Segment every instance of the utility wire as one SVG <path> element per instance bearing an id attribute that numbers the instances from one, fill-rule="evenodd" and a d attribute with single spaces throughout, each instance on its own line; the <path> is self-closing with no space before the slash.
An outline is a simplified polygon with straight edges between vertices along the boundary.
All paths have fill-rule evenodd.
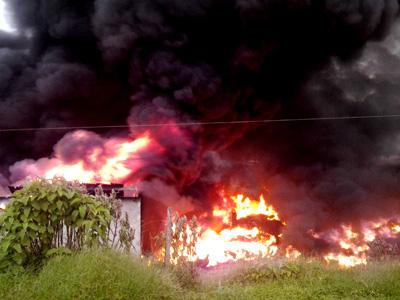
<path id="1" fill-rule="evenodd" d="M 203 126 L 211 125 L 209 126 L 228 125 L 253 124 L 284 123 L 295 122 L 325 121 L 355 120 L 378 119 L 389 119 L 400 118 L 400 114 L 393 114 L 391 115 L 376 115 L 354 116 L 324 117 L 302 118 L 293 118 L 273 119 L 251 120 L 225 121 L 203 122 L 189 122 L 167 123 L 153 123 L 143 124 L 121 125 L 110 125 L 88 126 L 51 127 L 18 128 L 0 128 L 0 132 L 18 132 L 41 131 L 61 131 L 68 130 L 89 129 L 87 130 L 96 129 L 113 129 L 136 128 L 154 128 L 174 126 L 182 127 Z"/>

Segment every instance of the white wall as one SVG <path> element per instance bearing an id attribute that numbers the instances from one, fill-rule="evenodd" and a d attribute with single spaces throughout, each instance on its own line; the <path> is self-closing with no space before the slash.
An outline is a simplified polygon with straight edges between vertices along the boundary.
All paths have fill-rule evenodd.
<path id="1" fill-rule="evenodd" d="M 135 233 L 135 238 L 133 242 L 133 247 L 131 251 L 135 254 L 137 255 L 141 255 L 141 203 L 140 201 L 128 200 L 122 200 L 123 205 L 122 208 L 123 215 L 125 215 L 125 211 L 128 215 L 128 217 L 131 227 L 134 229 Z"/>

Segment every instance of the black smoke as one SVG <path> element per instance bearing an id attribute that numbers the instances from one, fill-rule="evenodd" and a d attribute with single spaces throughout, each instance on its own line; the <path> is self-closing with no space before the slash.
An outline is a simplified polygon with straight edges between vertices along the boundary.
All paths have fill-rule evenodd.
<path id="1" fill-rule="evenodd" d="M 365 51 L 365 44 L 370 40 L 378 41 L 386 36 L 399 12 L 398 0 L 185 0 L 127 0 L 35 1 L 7 0 L 21 37 L 13 40 L 0 35 L 0 128 L 24 128 L 74 126 L 117 125 L 129 122 L 130 130 L 97 130 L 103 137 L 141 133 L 144 129 L 133 126 L 151 123 L 201 122 L 394 113 L 399 108 L 397 97 L 399 53 L 389 51 L 393 45 L 375 43 Z M 169 150 L 163 159 L 151 161 L 144 175 L 146 189 L 165 189 L 169 195 L 180 195 L 194 203 L 211 197 L 212 191 L 228 182 L 231 189 L 245 189 L 255 193 L 267 186 L 281 212 L 292 218 L 295 230 L 289 229 L 288 237 L 303 235 L 310 229 L 322 230 L 337 222 L 353 221 L 392 211 L 400 190 L 397 183 L 398 167 L 397 140 L 398 126 L 396 120 L 354 121 L 285 123 L 260 126 L 254 124 L 182 127 L 171 138 L 167 128 L 150 129 L 161 145 Z M 22 159 L 37 159 L 51 154 L 53 147 L 66 131 L 5 132 L 0 134 L 0 152 L 2 173 L 8 178 L 10 165 Z"/>
<path id="2" fill-rule="evenodd" d="M 313 121 L 269 124 L 254 130 L 239 142 L 230 147 L 228 156 L 233 161 L 240 162 L 235 166 L 237 170 L 230 179 L 237 191 L 246 187 L 251 194 L 260 192 L 253 187 L 265 187 L 265 192 L 277 208 L 284 213 L 289 222 L 284 235 L 289 243 L 293 243 L 301 249 L 313 250 L 326 247 L 307 233 L 325 231 L 338 224 L 351 224 L 356 228 L 360 227 L 362 221 L 397 216 L 400 210 L 399 167 L 399 142 L 400 124 L 398 118 L 378 119 L 361 120 Z M 385 41 L 369 43 L 359 57 L 350 63 L 345 63 L 336 58 L 331 58 L 328 65 L 314 74 L 307 83 L 302 86 L 289 104 L 276 115 L 277 118 L 294 118 L 348 116 L 369 116 L 397 114 L 400 110 L 399 92 L 400 72 L 400 54 L 399 50 L 400 24 L 396 23 L 390 35 Z M 257 146 L 253 142 L 256 138 L 259 142 Z"/>

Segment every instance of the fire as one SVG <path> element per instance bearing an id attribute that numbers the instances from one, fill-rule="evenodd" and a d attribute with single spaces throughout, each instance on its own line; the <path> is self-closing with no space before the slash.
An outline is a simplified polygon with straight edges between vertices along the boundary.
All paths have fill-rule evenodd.
<path id="1" fill-rule="evenodd" d="M 55 177 L 63 177 L 67 180 L 89 183 L 94 183 L 98 182 L 107 183 L 117 183 L 122 182 L 133 174 L 145 167 L 147 160 L 142 158 L 145 154 L 148 157 L 154 154 L 160 154 L 163 150 L 161 146 L 147 132 L 134 139 L 128 138 L 102 138 L 90 132 L 80 130 L 66 135 L 60 142 L 63 146 L 55 147 L 54 157 L 49 159 L 43 158 L 36 161 L 31 160 L 27 160 L 16 163 L 11 169 L 12 173 L 21 174 L 14 181 L 15 186 L 23 183 L 33 177 L 42 177 L 47 179 L 51 179 Z M 76 147 L 76 157 L 66 158 L 64 148 L 68 148 L 70 153 L 75 153 L 69 148 Z"/>
<path id="2" fill-rule="evenodd" d="M 328 263 L 332 261 L 336 261 L 340 266 L 345 267 L 353 267 L 357 265 L 367 264 L 367 257 L 366 253 L 369 248 L 366 240 L 362 239 L 359 234 L 355 232 L 351 226 L 342 226 L 341 230 L 334 230 L 322 238 L 329 241 L 332 244 L 337 245 L 340 251 L 326 254 L 324 258 Z M 321 236 L 315 235 L 316 238 Z"/>
<path id="3" fill-rule="evenodd" d="M 117 182 L 126 177 L 130 174 L 138 170 L 142 165 L 139 158 L 138 160 L 136 155 L 150 144 L 150 138 L 146 135 L 132 141 L 113 141 L 108 143 L 106 147 L 110 154 L 110 156 L 106 157 L 104 162 L 98 170 L 88 169 L 82 161 L 72 165 L 64 164 L 60 161 L 52 168 L 46 171 L 44 175 L 45 178 L 50 179 L 59 176 L 63 177 L 69 181 L 76 180 L 83 182 L 101 182 L 106 183 Z M 89 158 L 91 162 L 95 163 L 100 159 L 105 159 L 102 157 L 103 152 L 98 149 L 94 149 Z M 137 160 L 132 164 L 126 164 L 130 161 Z"/>
<path id="4" fill-rule="evenodd" d="M 267 204 L 265 200 L 263 195 L 260 196 L 259 201 L 252 200 L 248 197 L 247 197 L 242 194 L 238 194 L 240 195 L 230 197 L 235 207 L 233 208 L 236 214 L 236 218 L 240 219 L 254 215 L 261 215 L 265 216 L 267 220 L 280 220 L 279 216 L 276 210 L 272 206 Z M 230 211 L 216 207 L 213 212 L 213 215 L 217 217 L 223 217 L 223 221 L 225 222 L 229 219 L 229 215 Z M 227 203 L 229 206 L 229 201 L 224 197 L 224 203 L 226 207 Z"/>
<path id="5" fill-rule="evenodd" d="M 223 207 L 216 206 L 212 214 L 222 225 L 222 229 L 216 229 L 208 228 L 202 233 L 196 246 L 197 258 L 201 260 L 208 260 L 208 266 L 214 266 L 221 263 L 242 260 L 251 260 L 257 258 L 262 258 L 275 256 L 278 251 L 278 242 L 279 236 L 263 231 L 260 227 L 264 224 L 273 221 L 277 222 L 281 224 L 278 212 L 271 205 L 267 204 L 262 194 L 257 202 L 241 194 L 223 199 Z"/>
<path id="6" fill-rule="evenodd" d="M 286 253 L 285 254 L 286 258 L 296 260 L 294 259 L 298 259 L 302 254 L 301 252 L 296 249 L 291 245 L 289 245 L 285 250 Z"/>
<path id="7" fill-rule="evenodd" d="M 399 233 L 400 224 L 392 220 L 391 221 L 383 219 L 381 220 L 372 222 L 372 221 L 363 223 L 359 232 L 357 232 L 351 225 L 342 225 L 341 229 L 337 230 L 333 230 L 327 233 L 316 234 L 315 237 L 324 239 L 334 245 L 337 245 L 338 249 L 334 252 L 329 253 L 324 256 L 324 258 L 328 263 L 333 261 L 337 262 L 340 266 L 345 268 L 352 267 L 359 265 L 366 265 L 368 261 L 368 252 L 370 249 L 370 243 L 375 241 L 378 238 L 393 238 L 397 237 Z"/>
<path id="8" fill-rule="evenodd" d="M 254 260 L 260 258 L 272 258 L 278 256 L 284 256 L 288 259 L 297 259 L 304 254 L 292 245 L 286 246 L 282 245 L 281 241 L 284 237 L 283 228 L 288 225 L 281 219 L 277 210 L 265 200 L 264 195 L 260 196 L 258 200 L 254 200 L 244 195 L 240 194 L 229 197 L 224 197 L 220 205 L 214 207 L 212 213 L 203 215 L 204 220 L 200 220 L 200 229 L 196 231 L 199 235 L 194 247 L 196 251 L 182 253 L 191 261 L 204 261 L 208 267 L 230 262 Z M 395 238 L 400 236 L 400 221 L 392 219 L 382 219 L 362 222 L 359 226 L 345 225 L 326 231 L 309 233 L 313 238 L 326 241 L 330 249 L 320 254 L 327 263 L 335 262 L 341 267 L 346 268 L 368 264 L 371 244 L 379 238 Z M 188 239 L 192 234 L 187 227 L 183 239 Z"/>
<path id="9" fill-rule="evenodd" d="M 331 253 L 323 257 L 328 262 L 332 261 L 336 261 L 339 265 L 340 266 L 344 268 L 354 267 L 358 265 L 366 265 L 367 263 L 367 258 L 365 254 L 366 253 L 358 253 L 354 255 L 348 255 L 337 253 Z"/>
<path id="10" fill-rule="evenodd" d="M 205 232 L 201 237 L 196 248 L 199 259 L 208 260 L 208 266 L 214 266 L 221 263 L 225 263 L 230 261 L 245 260 L 252 260 L 256 258 L 272 257 L 276 254 L 278 250 L 276 238 L 271 235 L 261 238 L 259 230 L 256 228 L 251 229 L 251 230 L 238 227 L 235 228 L 223 230 L 219 233 L 211 229 L 206 230 Z"/>
<path id="11" fill-rule="evenodd" d="M 282 220 L 277 210 L 261 194 L 257 200 L 243 194 L 239 194 L 228 197 L 222 196 L 220 203 L 214 207 L 211 213 L 206 213 L 201 217 L 195 245 L 191 248 L 184 248 L 176 249 L 191 261 L 201 260 L 207 262 L 207 266 L 214 266 L 218 264 L 260 258 L 268 258 L 280 255 L 285 256 L 289 259 L 295 259 L 305 254 L 288 243 L 283 244 L 284 237 L 284 229 L 287 225 L 286 220 Z M 151 160 L 145 158 L 158 157 L 166 151 L 148 131 L 135 138 L 104 138 L 92 132 L 80 130 L 67 134 L 54 148 L 53 158 L 43 158 L 36 161 L 32 160 L 25 160 L 17 163 L 9 169 L 12 175 L 11 181 L 16 185 L 22 184 L 31 178 L 39 176 L 49 179 L 60 176 L 70 181 L 77 181 L 89 183 L 101 182 L 106 183 L 135 183 L 144 178 L 139 178 L 140 172 L 150 166 Z M 311 238 L 319 239 L 325 241 L 328 247 L 319 254 L 329 263 L 335 262 L 344 267 L 350 267 L 367 264 L 372 243 L 379 239 L 391 239 L 400 237 L 400 222 L 396 219 L 380 219 L 362 222 L 356 226 L 349 224 L 321 232 L 311 232 Z M 182 245 L 193 234 L 188 227 L 179 239 Z M 172 134 L 181 134 L 175 130 Z"/>

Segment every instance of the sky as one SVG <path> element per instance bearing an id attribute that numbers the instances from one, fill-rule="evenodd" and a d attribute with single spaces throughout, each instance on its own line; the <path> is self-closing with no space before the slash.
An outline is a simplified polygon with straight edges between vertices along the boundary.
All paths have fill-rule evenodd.
<path id="1" fill-rule="evenodd" d="M 12 33 L 13 32 L 15 32 L 15 30 L 10 23 L 10 16 L 7 15 L 7 9 L 6 4 L 4 0 L 0 0 L 0 30 L 1 30 Z"/>

